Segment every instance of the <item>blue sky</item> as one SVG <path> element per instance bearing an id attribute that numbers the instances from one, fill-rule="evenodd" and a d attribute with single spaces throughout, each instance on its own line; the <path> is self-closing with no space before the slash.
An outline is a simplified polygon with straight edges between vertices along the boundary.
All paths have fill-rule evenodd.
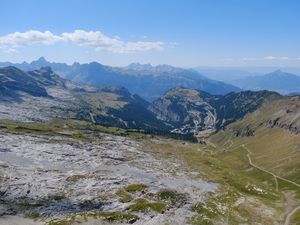
<path id="1" fill-rule="evenodd" d="M 11 61 L 15 62 L 30 61 L 44 55 L 48 60 L 71 63 L 75 61 L 84 62 L 97 61 L 104 64 L 113 65 L 124 65 L 135 62 L 158 64 L 168 64 L 185 67 L 206 66 L 300 66 L 300 1 L 296 0 L 175 0 L 66 0 L 18 0 L 0 0 L 0 61 Z"/>

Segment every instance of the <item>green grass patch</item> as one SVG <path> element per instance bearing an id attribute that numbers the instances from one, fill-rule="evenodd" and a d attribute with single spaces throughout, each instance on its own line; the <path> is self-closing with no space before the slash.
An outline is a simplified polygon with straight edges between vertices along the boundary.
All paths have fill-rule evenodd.
<path id="1" fill-rule="evenodd" d="M 87 216 L 91 216 L 95 218 L 100 218 L 107 221 L 112 222 L 120 221 L 121 222 L 134 222 L 139 219 L 139 217 L 135 215 L 127 213 L 117 212 L 102 212 L 92 211 L 94 212 L 90 212 L 86 213 Z"/>
<path id="2" fill-rule="evenodd" d="M 174 157 L 184 161 L 191 171 L 198 172 L 209 181 L 214 182 L 219 184 L 218 198 L 214 197 L 211 201 L 208 199 L 209 204 L 200 204 L 194 208 L 194 212 L 200 212 L 190 222 L 193 224 L 214 224 L 218 221 L 226 221 L 226 217 L 222 214 L 221 207 L 231 207 L 237 200 L 238 196 L 253 198 L 257 199 L 257 204 L 264 207 L 270 207 L 281 212 L 284 199 L 282 193 L 277 192 L 275 188 L 275 181 L 273 176 L 257 169 L 253 168 L 249 163 L 247 157 L 247 152 L 242 148 L 237 148 L 236 142 L 225 151 L 216 144 L 216 148 L 210 152 L 201 151 L 206 145 L 193 144 L 183 145 L 177 141 L 163 141 L 157 142 L 152 141 L 146 142 L 154 151 L 150 152 L 158 159 L 166 159 Z M 238 221 L 239 215 L 243 215 L 243 217 L 248 219 L 257 216 L 261 216 L 255 210 L 256 207 L 252 205 L 246 205 L 244 210 L 240 212 L 239 208 L 230 209 L 229 218 L 233 221 Z M 226 143 L 225 133 L 218 137 L 221 142 Z M 267 221 L 267 218 L 262 218 L 262 221 Z M 167 197 L 170 193 L 164 193 Z M 228 193 L 223 196 L 222 193 Z M 231 224 L 240 224 L 234 222 Z M 172 193 L 170 197 L 174 195 Z"/>
<path id="3" fill-rule="evenodd" d="M 54 219 L 50 221 L 46 224 L 49 225 L 72 225 L 72 224 L 74 221 L 70 219 Z"/>
<path id="4" fill-rule="evenodd" d="M 142 212 L 146 212 L 151 209 L 152 210 L 159 213 L 162 213 L 164 208 L 166 207 L 166 204 L 161 202 L 148 202 L 147 200 L 143 199 L 139 198 L 141 199 L 137 199 L 135 203 L 129 206 L 128 206 L 127 210 L 134 211 Z"/>
<path id="5" fill-rule="evenodd" d="M 176 191 L 168 190 L 162 190 L 155 194 L 156 198 L 161 201 L 165 201 L 170 203 L 171 205 L 175 205 L 182 202 L 186 199 L 186 195 L 185 194 L 177 193 Z"/>
<path id="6" fill-rule="evenodd" d="M 72 225 L 76 219 L 82 219 L 86 222 L 87 221 L 89 217 L 95 219 L 100 219 L 104 220 L 108 222 L 117 222 L 134 223 L 137 219 L 138 221 L 139 217 L 133 214 L 119 212 L 117 211 L 109 212 L 93 211 L 89 211 L 91 212 L 86 212 L 78 214 L 74 214 L 66 218 L 54 219 L 48 222 L 47 225 Z"/>
<path id="7" fill-rule="evenodd" d="M 0 129 L 16 133 L 23 133 L 39 135 L 56 136 L 56 135 L 63 136 L 67 136 L 76 140 L 85 142 L 91 140 L 89 136 L 84 134 L 85 131 L 89 131 L 107 133 L 115 135 L 123 136 L 127 136 L 135 138 L 140 138 L 145 137 L 145 134 L 141 131 L 129 129 L 125 129 L 114 127 L 104 126 L 100 125 L 96 125 L 86 121 L 81 120 L 63 119 L 53 119 L 47 122 L 20 122 L 9 120 L 0 120 Z"/>
<path id="8" fill-rule="evenodd" d="M 126 190 L 120 189 L 122 190 L 118 190 L 116 193 L 116 194 L 119 198 L 119 201 L 123 203 L 131 202 L 133 199 L 132 195 L 125 191 Z"/>
<path id="9" fill-rule="evenodd" d="M 130 192 L 139 192 L 144 190 L 148 187 L 146 185 L 141 183 L 136 183 L 138 184 L 129 184 L 126 188 L 125 186 L 125 191 Z"/>
<path id="10" fill-rule="evenodd" d="M 228 211 L 234 202 L 238 199 L 239 195 L 235 192 L 222 190 L 224 191 L 220 193 L 216 196 L 212 196 L 204 202 L 201 202 L 197 204 L 192 207 L 192 210 L 197 213 L 189 222 L 192 224 L 198 225 L 203 224 L 214 224 L 217 219 L 219 218 L 223 218 L 227 215 Z"/>
<path id="11" fill-rule="evenodd" d="M 297 210 L 296 212 L 292 217 L 290 221 L 290 224 L 299 224 L 300 218 L 300 210 Z"/>

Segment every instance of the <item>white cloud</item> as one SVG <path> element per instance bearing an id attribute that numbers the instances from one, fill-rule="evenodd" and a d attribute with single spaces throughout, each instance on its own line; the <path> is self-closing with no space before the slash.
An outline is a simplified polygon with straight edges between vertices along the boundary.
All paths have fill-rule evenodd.
<path id="1" fill-rule="evenodd" d="M 30 31 L 22 32 L 17 32 L 9 34 L 4 36 L 0 36 L 0 48 L 10 52 L 14 51 L 18 48 L 24 46 L 39 44 L 46 45 L 52 44 L 58 41 L 62 41 L 61 37 L 55 35 L 48 31 L 43 32 L 34 30 L 28 30 Z"/>
<path id="2" fill-rule="evenodd" d="M 82 30 L 76 30 L 71 33 L 63 33 L 62 36 L 63 39 L 68 42 L 77 44 L 80 46 L 87 46 L 95 48 L 95 50 L 100 51 L 104 50 L 109 51 L 115 53 L 131 53 L 150 50 L 163 50 L 164 42 L 151 42 L 147 41 L 147 42 L 142 41 L 132 42 L 126 42 L 122 41 L 119 37 L 109 37 L 105 35 L 99 31 L 89 31 L 89 32 Z"/>
<path id="3" fill-rule="evenodd" d="M 266 56 L 262 59 L 267 60 L 288 60 L 289 58 L 290 57 L 283 56 L 279 57 L 273 56 Z"/>
<path id="4" fill-rule="evenodd" d="M 59 35 L 55 35 L 49 31 L 42 32 L 35 30 L 30 30 L 25 32 L 17 32 L 5 35 L 0 37 L 0 49 L 11 52 L 16 51 L 18 48 L 31 45 L 46 45 L 53 44 L 59 42 L 63 42 L 75 44 L 82 47 L 89 47 L 93 48 L 98 51 L 107 51 L 115 53 L 132 53 L 151 50 L 163 50 L 165 45 L 163 42 L 159 41 L 154 42 L 148 41 L 124 42 L 120 37 L 116 36 L 110 37 L 106 35 L 99 31 L 92 31 L 76 30 L 72 32 L 65 32 Z"/>
<path id="5" fill-rule="evenodd" d="M 268 60 L 266 61 L 279 60 L 288 60 L 291 58 L 284 56 L 279 56 L 281 57 L 273 56 L 267 56 L 260 58 L 250 57 L 246 57 L 241 60 L 246 61 L 263 61 Z"/>

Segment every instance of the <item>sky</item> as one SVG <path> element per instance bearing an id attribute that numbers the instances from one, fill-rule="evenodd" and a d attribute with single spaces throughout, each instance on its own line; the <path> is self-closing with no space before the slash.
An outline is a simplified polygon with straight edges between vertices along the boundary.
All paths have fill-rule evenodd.
<path id="1" fill-rule="evenodd" d="M 135 62 L 156 64 L 167 64 L 184 67 L 211 66 L 281 66 L 300 67 L 300 1 L 296 0 L 42 0 L 0 0 L 0 61 L 7 61 L 16 62 L 31 61 L 43 56 L 50 61 L 72 63 L 76 61 L 81 63 L 97 61 L 103 64 L 115 66 L 122 66 Z"/>

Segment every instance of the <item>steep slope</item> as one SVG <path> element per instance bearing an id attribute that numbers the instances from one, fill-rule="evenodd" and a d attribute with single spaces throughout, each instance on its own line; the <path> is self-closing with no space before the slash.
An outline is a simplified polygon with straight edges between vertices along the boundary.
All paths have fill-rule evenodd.
<path id="1" fill-rule="evenodd" d="M 237 93 L 230 93 L 224 96 L 216 95 L 211 95 L 205 92 L 193 89 L 175 88 L 169 91 L 153 103 L 149 108 L 156 116 L 159 119 L 164 121 L 173 127 L 173 132 L 185 133 L 189 133 L 191 132 L 201 136 L 206 135 L 214 131 L 219 130 L 229 124 L 246 115 L 247 113 L 252 112 L 261 106 L 264 101 L 273 98 L 281 98 L 278 94 L 273 92 L 263 91 L 255 92 L 249 91 Z"/>
<path id="2" fill-rule="evenodd" d="M 167 147 L 165 143 L 161 143 L 167 153 L 158 153 L 160 157 L 171 158 L 175 156 L 181 156 L 194 168 L 207 173 L 210 180 L 217 180 L 224 188 L 218 197 L 212 198 L 206 203 L 197 205 L 195 210 L 198 214 L 194 220 L 196 224 L 229 224 L 250 224 L 299 224 L 300 192 L 300 153 L 299 149 L 300 143 L 300 96 L 282 96 L 274 92 L 262 91 L 257 92 L 249 91 L 236 94 L 232 93 L 225 96 L 219 96 L 211 102 L 211 106 L 215 105 L 219 110 L 224 109 L 223 117 L 227 118 L 228 124 L 222 124 L 221 129 L 213 133 L 194 148 L 189 145 L 181 147 L 172 143 Z M 188 90 L 181 89 L 168 92 L 159 102 L 164 104 L 164 111 L 159 112 L 171 120 L 176 117 L 171 113 L 174 108 L 172 101 L 177 106 L 186 103 L 180 108 L 184 108 L 184 114 L 191 115 L 191 109 L 186 110 L 188 105 L 196 108 L 192 103 L 197 102 L 202 103 L 211 100 L 205 93 Z M 217 111 L 217 117 L 220 121 L 222 117 Z M 226 200 L 219 196 L 226 196 Z M 224 210 L 227 206 L 228 211 Z M 220 223 L 215 221 L 219 219 Z M 201 151 L 205 150 L 206 154 Z"/>
<path id="3" fill-rule="evenodd" d="M 252 113 L 247 114 L 245 117 L 227 126 L 223 133 L 218 133 L 210 138 L 216 143 L 221 143 L 228 142 L 228 139 L 236 143 L 232 146 L 242 145 L 247 146 L 253 154 L 253 161 L 265 168 L 275 173 L 279 176 L 283 176 L 300 184 L 299 172 L 300 164 L 299 165 L 300 154 L 298 150 L 300 142 L 300 97 L 298 96 L 291 97 L 285 96 L 279 97 L 281 98 L 270 99 L 262 104 L 262 106 Z"/>
<path id="4" fill-rule="evenodd" d="M 293 209 L 299 208 L 300 202 L 300 153 L 299 149 L 300 143 L 300 96 L 291 97 L 287 96 L 282 96 L 279 98 L 269 99 L 263 103 L 261 107 L 237 121 L 230 124 L 221 132 L 216 133 L 209 138 L 209 142 L 213 144 L 215 149 L 219 151 L 218 155 L 223 160 L 228 161 L 232 165 L 250 177 L 255 177 L 259 182 L 267 184 L 271 187 L 278 193 L 282 194 L 289 207 L 286 208 L 286 215 L 291 215 L 291 224 L 297 223 L 299 211 Z"/>
<path id="5" fill-rule="evenodd" d="M 256 76 L 248 77 L 234 81 L 232 83 L 242 88 L 242 89 L 251 90 L 267 90 L 276 91 L 283 94 L 286 94 L 300 91 L 300 77 L 296 75 L 289 73 L 284 72 L 280 70 L 278 70 L 271 73 L 261 76 Z"/>
<path id="6" fill-rule="evenodd" d="M 252 113 L 249 114 L 244 118 L 228 126 L 228 129 L 231 129 L 237 131 L 236 133 L 246 127 L 250 128 L 254 131 L 258 129 L 264 129 L 268 128 L 267 130 L 274 128 L 276 128 L 287 131 L 293 134 L 300 134 L 300 96 L 281 96 L 276 98 L 270 98 L 262 104 L 262 106 Z"/>
<path id="7" fill-rule="evenodd" d="M 74 118 L 87 120 L 95 123 L 119 127 L 152 130 L 156 130 L 165 129 L 165 126 L 159 122 L 151 112 L 147 110 L 148 103 L 142 100 L 139 96 L 130 94 L 125 88 L 112 86 L 100 86 L 80 85 L 62 78 L 53 72 L 50 67 L 46 67 L 26 73 L 14 67 L 7 67 L 0 70 L 0 88 L 1 92 L 0 101 L 0 119 L 11 119 L 25 121 L 42 121 L 49 120 L 56 117 L 63 118 Z"/>
<path id="8" fill-rule="evenodd" d="M 0 94 L 1 98 L 5 99 L 16 98 L 19 96 L 19 92 L 24 92 L 34 96 L 46 97 L 48 95 L 45 88 L 41 87 L 37 81 L 28 74 L 14 67 L 7 67 L 5 68 L 0 68 Z"/>
<path id="9" fill-rule="evenodd" d="M 159 119 L 169 124 L 174 128 L 173 132 L 186 133 L 195 133 L 201 131 L 209 132 L 215 130 L 216 122 L 216 111 L 211 103 L 216 100 L 217 96 L 212 96 L 207 93 L 203 92 L 193 89 L 177 88 L 173 88 L 164 95 L 154 102 L 149 108 L 156 116 Z"/>
<path id="10" fill-rule="evenodd" d="M 50 67 L 57 73 L 66 78 L 76 82 L 85 83 L 96 85 L 100 84 L 122 86 L 127 88 L 130 92 L 138 95 L 149 101 L 153 101 L 170 89 L 174 87 L 181 86 L 189 88 L 194 88 L 202 90 L 212 94 L 225 94 L 233 91 L 238 92 L 240 89 L 232 85 L 209 79 L 193 70 L 184 69 L 165 65 L 153 66 L 149 64 L 144 65 L 137 63 L 133 63 L 126 67 L 114 67 L 106 66 L 96 62 L 93 62 L 85 64 L 74 63 L 73 65 L 69 65 L 62 63 L 49 63 L 43 56 L 41 58 L 30 63 L 26 63 L 26 62 L 18 64 L 8 63 L 0 63 L 0 66 L 15 66 L 25 71 L 37 69 L 41 67 Z"/>
<path id="11" fill-rule="evenodd" d="M 277 224 L 297 224 L 299 220 L 300 194 L 300 153 L 299 149 L 300 143 L 300 97 L 275 96 L 273 95 L 265 100 L 256 110 L 248 114 L 236 121 L 228 125 L 220 131 L 213 134 L 203 142 L 208 152 L 215 158 L 208 163 L 209 169 L 218 168 L 212 174 L 222 173 L 223 183 L 234 188 L 239 193 L 244 193 L 244 196 L 235 205 L 239 206 L 234 208 L 242 211 L 247 207 L 251 205 L 251 199 L 258 198 L 254 201 L 256 206 L 261 212 L 261 207 L 258 206 L 259 199 L 264 199 L 265 203 L 269 202 L 270 211 L 277 211 L 276 215 L 281 215 L 278 220 Z M 197 164 L 204 155 L 199 156 L 196 161 L 196 153 L 193 159 Z M 231 214 L 229 221 L 234 221 L 235 214 Z M 245 223 L 239 217 L 237 224 Z M 250 211 L 252 216 L 256 211 Z M 230 171 L 225 175 L 227 168 Z M 276 224 L 274 221 L 269 224 Z M 219 161 L 221 165 L 215 163 Z M 263 222 L 263 224 L 268 224 L 268 222 Z"/>
<path id="12" fill-rule="evenodd" d="M 272 99 L 281 99 L 282 97 L 278 93 L 269 91 L 245 91 L 238 93 L 230 93 L 219 98 L 213 103 L 216 109 L 217 115 L 218 120 L 216 126 L 218 129 L 222 128 L 231 123 L 243 117 L 247 114 L 252 112 L 259 108 L 263 103 Z"/>

